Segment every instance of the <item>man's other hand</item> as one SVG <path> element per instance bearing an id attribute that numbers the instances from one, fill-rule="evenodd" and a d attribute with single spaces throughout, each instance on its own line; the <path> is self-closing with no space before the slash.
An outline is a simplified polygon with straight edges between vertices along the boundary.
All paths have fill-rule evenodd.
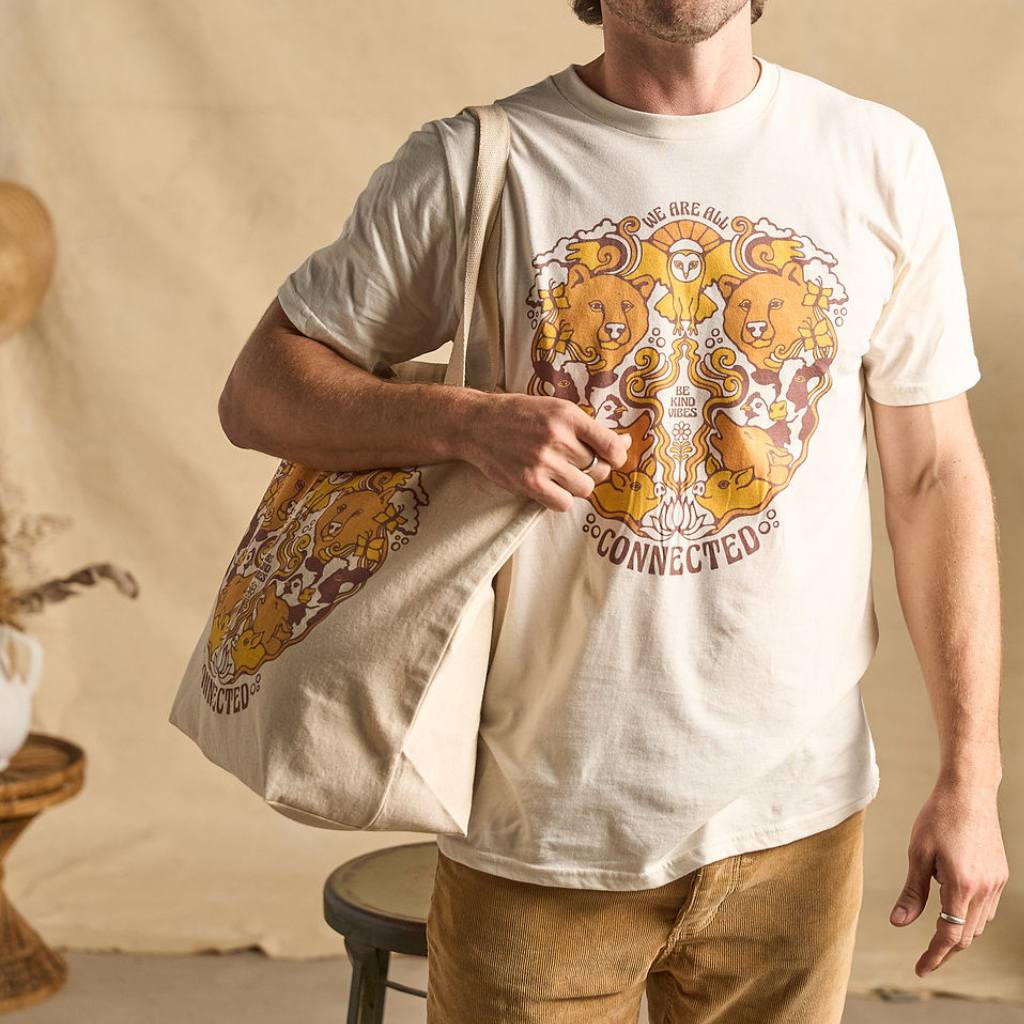
<path id="1" fill-rule="evenodd" d="M 906 883 L 889 917 L 892 924 L 905 927 L 919 917 L 926 905 L 933 876 L 939 884 L 939 910 L 967 921 L 960 926 L 937 916 L 935 930 L 928 947 L 915 964 L 915 973 L 921 978 L 947 961 L 952 955 L 968 947 L 994 917 L 1000 896 L 1008 878 L 1008 868 L 997 811 L 995 787 L 969 782 L 941 783 L 935 787 L 913 825 L 908 853 L 909 867 Z"/>

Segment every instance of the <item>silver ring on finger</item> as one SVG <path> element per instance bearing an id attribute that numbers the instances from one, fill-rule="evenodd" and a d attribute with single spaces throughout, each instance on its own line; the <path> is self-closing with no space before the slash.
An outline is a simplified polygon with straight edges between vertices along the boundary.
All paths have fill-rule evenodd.
<path id="1" fill-rule="evenodd" d="M 595 467 L 598 461 L 598 456 L 596 452 L 595 452 L 590 463 L 586 467 L 581 467 L 583 472 L 587 473 Z"/>
<path id="2" fill-rule="evenodd" d="M 961 926 L 966 924 L 966 918 L 958 917 L 940 910 L 939 914 L 940 918 L 952 924 Z"/>

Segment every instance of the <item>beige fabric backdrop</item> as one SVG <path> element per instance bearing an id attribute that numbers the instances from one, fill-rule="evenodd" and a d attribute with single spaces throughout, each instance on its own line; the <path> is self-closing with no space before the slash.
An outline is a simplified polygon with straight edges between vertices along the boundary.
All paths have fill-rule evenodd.
<path id="1" fill-rule="evenodd" d="M 368 4 L 333 0 L 6 0 L 0 12 L 0 175 L 37 189 L 54 214 L 61 252 L 54 287 L 31 328 L 0 346 L 0 451 L 5 474 L 35 511 L 71 514 L 76 525 L 39 551 L 42 567 L 66 570 L 92 559 L 114 558 L 138 573 L 143 596 L 134 604 L 107 591 L 56 608 L 37 624 L 49 656 L 34 727 L 72 738 L 89 752 L 85 791 L 35 822 L 9 857 L 8 891 L 48 940 L 76 948 L 172 952 L 260 946 L 273 956 L 301 957 L 342 952 L 320 915 L 321 881 L 336 862 L 375 846 L 424 837 L 335 833 L 300 827 L 273 813 L 166 723 L 170 701 L 222 571 L 275 463 L 232 448 L 217 428 L 216 399 L 233 357 L 284 277 L 312 248 L 332 239 L 368 174 L 424 121 L 503 94 L 600 51 L 600 33 L 576 23 L 563 0 Z M 1007 622 L 1003 814 L 1014 870 L 1023 877 L 1021 635 L 1022 399 L 1017 348 L 1024 199 L 1016 186 L 1024 150 L 1019 105 L 1024 88 L 1024 5 L 978 0 L 965 23 L 960 2 L 776 0 L 754 32 L 757 53 L 903 110 L 928 128 L 945 168 L 959 221 L 983 379 L 970 396 L 1001 507 Z M 883 788 L 868 817 L 866 896 L 852 989 L 888 987 L 1024 999 L 1024 906 L 1018 877 L 981 942 L 924 982 L 911 969 L 927 939 L 926 923 L 898 933 L 885 919 L 904 878 L 908 830 L 934 776 L 935 745 L 926 697 L 896 602 L 887 542 L 878 517 L 876 586 L 884 640 L 864 687 L 880 756 Z"/>

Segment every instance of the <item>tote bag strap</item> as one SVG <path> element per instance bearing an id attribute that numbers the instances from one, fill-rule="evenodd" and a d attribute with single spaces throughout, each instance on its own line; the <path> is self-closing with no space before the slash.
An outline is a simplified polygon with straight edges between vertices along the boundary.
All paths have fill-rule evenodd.
<path id="1" fill-rule="evenodd" d="M 496 104 L 468 107 L 479 121 L 479 131 L 472 200 L 468 226 L 462 312 L 453 342 L 452 352 L 444 377 L 444 383 L 465 386 L 469 331 L 475 303 L 483 251 L 496 221 L 505 180 L 509 147 L 509 128 L 507 116 L 503 108 Z"/>

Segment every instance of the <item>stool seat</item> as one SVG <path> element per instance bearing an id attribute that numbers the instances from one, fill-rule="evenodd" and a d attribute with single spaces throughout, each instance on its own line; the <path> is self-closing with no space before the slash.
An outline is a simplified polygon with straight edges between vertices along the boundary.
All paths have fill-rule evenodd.
<path id="1" fill-rule="evenodd" d="M 350 940 L 382 950 L 420 956 L 427 956 L 426 924 L 437 860 L 437 842 L 429 841 L 375 850 L 343 863 L 328 876 L 323 889 L 324 918 L 330 927 Z"/>

